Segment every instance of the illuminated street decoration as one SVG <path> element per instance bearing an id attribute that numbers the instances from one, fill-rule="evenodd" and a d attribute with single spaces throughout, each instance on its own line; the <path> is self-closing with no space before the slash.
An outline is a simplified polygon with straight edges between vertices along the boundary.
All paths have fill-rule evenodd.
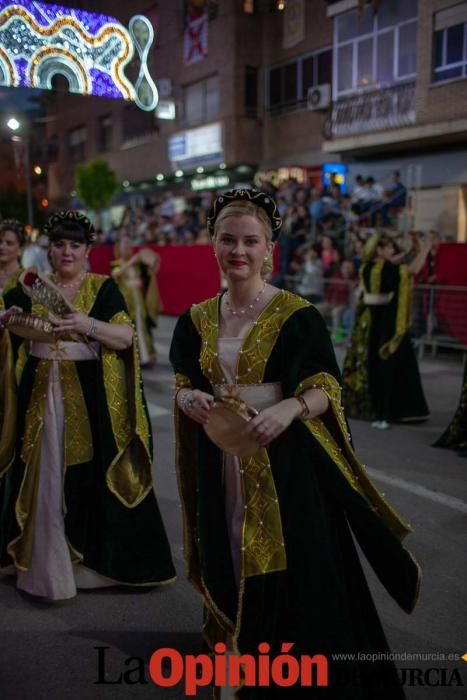
<path id="1" fill-rule="evenodd" d="M 0 0 L 0 85 L 11 87 L 23 86 L 33 88 L 52 89 L 53 76 L 64 75 L 68 82 L 70 92 L 131 100 L 144 110 L 153 110 L 157 104 L 158 96 L 156 87 L 149 74 L 147 66 L 147 56 L 154 37 L 153 28 L 148 19 L 140 15 L 132 17 L 129 31 L 114 17 L 28 0 L 18 0 L 14 3 L 4 0 Z M 134 86 L 125 75 L 124 70 L 133 57 L 135 45 L 139 56 L 140 70 Z"/>

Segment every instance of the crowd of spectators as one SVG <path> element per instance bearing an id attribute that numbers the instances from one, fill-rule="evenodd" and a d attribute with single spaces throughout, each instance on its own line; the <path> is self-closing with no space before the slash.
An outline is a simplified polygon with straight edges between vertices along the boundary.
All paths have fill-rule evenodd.
<path id="1" fill-rule="evenodd" d="M 269 182 L 259 182 L 256 186 L 268 192 L 275 198 L 283 220 L 283 226 L 278 238 L 279 250 L 273 282 L 277 285 L 295 292 L 313 302 L 327 319 L 337 342 L 346 337 L 353 323 L 353 312 L 358 284 L 358 274 L 366 241 L 374 232 L 382 227 L 396 234 L 398 216 L 407 205 L 407 191 L 397 171 L 392 174 L 390 187 L 385 188 L 372 177 L 357 176 L 349 192 L 344 192 L 333 176 L 325 187 L 305 186 L 293 180 L 284 181 L 276 188 Z M 129 238 L 135 245 L 150 244 L 163 245 L 204 245 L 210 242 L 205 220 L 217 192 L 166 192 L 148 198 L 139 206 L 127 206 L 114 210 L 115 220 L 107 231 L 98 230 L 96 244 L 116 244 L 121 237 Z M 434 233 L 434 247 L 419 281 L 427 283 L 434 282 L 434 259 L 440 238 Z M 39 238 L 34 247 L 36 256 L 46 254 Z M 417 241 L 415 236 L 412 240 L 412 249 L 416 248 Z"/>
<path id="2" fill-rule="evenodd" d="M 372 177 L 363 178 L 359 174 L 347 194 L 332 176 L 328 185 L 321 187 L 305 186 L 293 180 L 284 181 L 276 188 L 269 182 L 260 182 L 257 186 L 275 197 L 284 225 L 278 238 L 279 254 L 273 283 L 300 294 L 314 303 L 327 319 L 337 342 L 346 337 L 353 323 L 353 312 L 363 249 L 368 238 L 377 228 L 396 229 L 398 215 L 407 205 L 407 191 L 398 172 L 392 173 L 390 186 L 385 188 Z M 98 232 L 98 243 L 117 243 L 120 236 L 129 237 L 137 246 L 146 243 L 161 245 L 201 245 L 210 243 L 205 219 L 217 192 L 181 192 L 177 191 L 147 198 L 143 206 L 125 208 L 118 222 L 114 223 L 107 233 Z"/>

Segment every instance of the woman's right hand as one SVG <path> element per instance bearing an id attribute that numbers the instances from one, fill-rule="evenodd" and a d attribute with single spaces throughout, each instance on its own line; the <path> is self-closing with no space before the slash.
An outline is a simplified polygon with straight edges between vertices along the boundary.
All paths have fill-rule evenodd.
<path id="1" fill-rule="evenodd" d="M 202 425 L 206 424 L 208 420 L 210 411 L 214 402 L 214 397 L 207 393 L 196 389 L 187 391 L 181 398 L 179 404 L 184 412 L 188 417 Z"/>

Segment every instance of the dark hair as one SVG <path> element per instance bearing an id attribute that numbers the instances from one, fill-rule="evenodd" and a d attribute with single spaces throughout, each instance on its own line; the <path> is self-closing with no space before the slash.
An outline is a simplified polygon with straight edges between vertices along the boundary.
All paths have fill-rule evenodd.
<path id="1" fill-rule="evenodd" d="M 24 246 L 26 242 L 26 237 L 24 225 L 19 221 L 15 219 L 7 219 L 0 222 L 0 234 L 5 232 L 10 231 L 15 234 L 17 240 L 20 247 Z"/>
<path id="2" fill-rule="evenodd" d="M 72 220 L 61 220 L 54 226 L 50 230 L 48 234 L 51 243 L 65 239 L 89 245 L 89 241 L 84 228 L 79 222 Z"/>

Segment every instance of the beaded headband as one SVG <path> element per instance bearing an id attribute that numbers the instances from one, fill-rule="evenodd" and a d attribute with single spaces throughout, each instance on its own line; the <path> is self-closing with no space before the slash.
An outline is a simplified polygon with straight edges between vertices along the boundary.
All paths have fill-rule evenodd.
<path id="1" fill-rule="evenodd" d="M 59 224 L 65 221 L 73 222 L 79 225 L 83 230 L 85 239 L 89 243 L 95 242 L 96 237 L 95 230 L 90 220 L 86 216 L 75 210 L 65 210 L 57 212 L 50 217 L 42 229 L 48 236 L 54 228 Z"/>
<path id="2" fill-rule="evenodd" d="M 264 210 L 270 220 L 273 237 L 273 241 L 277 236 L 282 224 L 282 220 L 280 214 L 274 201 L 269 195 L 254 189 L 236 189 L 225 192 L 217 197 L 207 218 L 207 226 L 210 236 L 213 237 L 214 233 L 215 223 L 220 212 L 224 207 L 236 201 L 245 201 L 250 202 Z"/>

